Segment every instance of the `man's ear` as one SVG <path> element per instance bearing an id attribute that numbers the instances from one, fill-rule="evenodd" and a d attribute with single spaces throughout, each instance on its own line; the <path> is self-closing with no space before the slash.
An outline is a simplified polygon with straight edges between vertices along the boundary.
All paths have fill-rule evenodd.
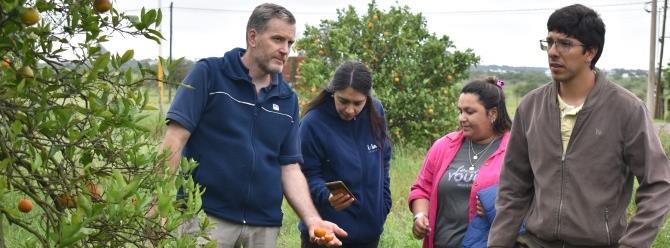
<path id="1" fill-rule="evenodd" d="M 586 50 L 587 61 L 586 62 L 590 64 L 591 62 L 595 57 L 598 51 L 598 48 L 593 47 Z"/>
<path id="2" fill-rule="evenodd" d="M 257 32 L 255 29 L 249 29 L 251 30 L 247 31 L 246 38 L 247 42 L 247 46 L 250 48 L 254 47 L 256 46 L 256 42 Z"/>

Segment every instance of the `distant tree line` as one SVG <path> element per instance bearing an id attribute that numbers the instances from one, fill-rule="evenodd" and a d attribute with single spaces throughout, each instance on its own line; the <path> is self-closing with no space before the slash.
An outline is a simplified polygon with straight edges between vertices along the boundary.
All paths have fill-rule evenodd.
<path id="1" fill-rule="evenodd" d="M 494 76 L 506 82 L 506 87 L 511 87 L 515 96 L 519 97 L 523 96 L 532 90 L 552 80 L 546 68 L 528 67 L 491 66 L 478 66 L 470 69 L 470 79 L 480 78 L 490 76 Z M 629 90 L 642 100 L 646 99 L 647 75 L 647 71 L 642 70 L 620 69 L 605 70 L 608 78 L 616 83 Z"/>
<path id="2" fill-rule="evenodd" d="M 511 87 L 511 91 L 516 96 L 520 98 L 532 90 L 552 80 L 551 79 L 546 68 L 532 67 L 491 66 L 485 65 L 469 68 L 469 78 L 463 82 L 466 82 L 476 78 L 481 78 L 489 76 L 494 76 L 505 81 L 507 87 Z M 642 100 L 646 99 L 647 71 L 643 70 L 623 69 L 606 70 L 607 77 L 611 80 L 632 92 Z M 174 64 L 173 78 L 172 79 L 174 83 L 180 83 L 185 77 L 196 61 L 182 58 L 180 62 Z M 136 67 L 135 64 L 140 64 L 142 68 L 156 68 L 157 59 L 144 59 L 130 62 L 125 66 L 132 67 Z M 146 87 L 157 87 L 155 81 L 146 82 Z M 669 77 L 665 75 L 664 79 Z"/>

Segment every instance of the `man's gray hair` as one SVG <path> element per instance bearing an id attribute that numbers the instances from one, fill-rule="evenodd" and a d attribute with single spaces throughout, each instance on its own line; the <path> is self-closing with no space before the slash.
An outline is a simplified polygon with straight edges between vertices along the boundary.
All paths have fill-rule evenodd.
<path id="1" fill-rule="evenodd" d="M 265 3 L 256 7 L 249 18 L 246 30 L 248 32 L 252 29 L 256 30 L 258 33 L 262 33 L 266 28 L 268 22 L 272 19 L 277 18 L 285 21 L 290 24 L 294 25 L 296 22 L 294 15 L 290 11 L 283 7 L 279 5 L 270 3 Z"/>

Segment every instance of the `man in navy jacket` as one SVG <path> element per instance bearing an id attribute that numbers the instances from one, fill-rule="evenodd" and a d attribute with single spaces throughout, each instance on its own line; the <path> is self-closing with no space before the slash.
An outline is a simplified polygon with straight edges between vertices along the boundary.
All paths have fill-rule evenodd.
<path id="1" fill-rule="evenodd" d="M 282 195 L 286 195 L 288 201 L 300 217 L 309 227 L 311 240 L 320 244 L 333 245 L 342 244 L 337 238 L 329 242 L 314 236 L 314 229 L 318 227 L 340 236 L 347 235 L 344 231 L 331 222 L 323 221 L 313 206 L 304 176 L 298 164 L 302 161 L 298 136 L 299 112 L 297 97 L 284 80 L 280 72 L 287 59 L 290 47 L 295 41 L 295 19 L 289 10 L 274 4 L 264 4 L 257 6 L 248 20 L 246 35 L 247 49 L 237 48 L 228 52 L 221 58 L 209 58 L 198 61 L 183 82 L 192 88 L 179 88 L 167 115 L 168 125 L 162 148 L 172 151 L 168 161 L 172 171 L 176 171 L 182 156 L 192 159 L 200 163 L 191 176 L 204 188 L 203 209 L 215 227 L 208 234 L 217 241 L 219 247 L 274 247 L 282 221 Z M 182 232 L 192 232 L 198 225 L 195 219 L 182 225 Z"/>

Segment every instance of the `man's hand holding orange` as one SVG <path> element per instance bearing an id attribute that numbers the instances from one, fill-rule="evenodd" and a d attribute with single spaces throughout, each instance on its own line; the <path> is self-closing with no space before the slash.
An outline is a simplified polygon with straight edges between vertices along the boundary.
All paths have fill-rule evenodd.
<path id="1" fill-rule="evenodd" d="M 309 226 L 310 234 L 310 240 L 315 243 L 320 245 L 324 245 L 330 247 L 334 247 L 341 246 L 342 242 L 337 237 L 347 237 L 347 232 L 340 228 L 335 224 L 331 222 L 322 220 L 318 220 L 315 224 Z"/>

